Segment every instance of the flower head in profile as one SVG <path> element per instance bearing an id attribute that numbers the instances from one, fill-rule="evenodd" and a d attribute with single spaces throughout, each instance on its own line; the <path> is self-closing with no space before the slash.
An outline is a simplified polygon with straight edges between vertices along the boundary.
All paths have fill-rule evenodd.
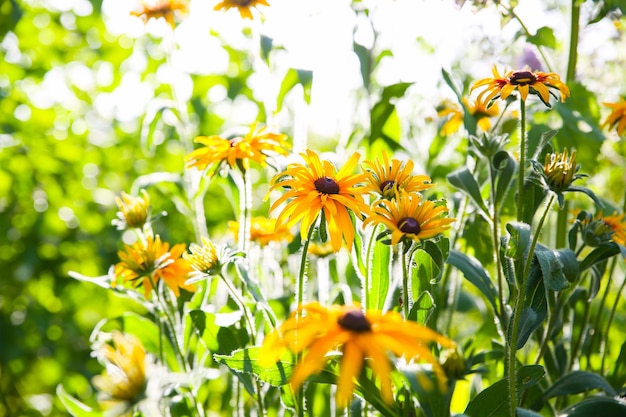
<path id="1" fill-rule="evenodd" d="M 99 391 L 98 400 L 103 407 L 109 410 L 109 414 L 120 415 L 128 413 L 146 397 L 147 380 L 146 371 L 147 359 L 145 349 L 137 339 L 130 335 L 126 335 L 117 331 L 112 333 L 113 345 L 106 343 L 96 351 L 96 355 L 100 357 L 106 367 L 105 372 L 93 378 L 94 385 Z"/>
<path id="2" fill-rule="evenodd" d="M 574 216 L 573 222 L 574 228 L 579 230 L 583 241 L 586 246 L 592 247 L 596 247 L 606 243 L 613 242 L 621 246 L 624 253 L 626 253 L 626 222 L 624 219 L 624 213 L 619 214 L 615 212 L 611 215 L 604 216 L 601 210 L 595 217 L 591 212 L 575 209 L 571 211 Z"/>
<path id="3" fill-rule="evenodd" d="M 196 287 L 184 283 L 192 269 L 188 262 L 181 257 L 185 250 L 185 245 L 179 244 L 172 247 L 166 242 L 162 242 L 160 236 L 147 236 L 145 241 L 138 241 L 132 245 L 126 246 L 124 250 L 118 252 L 121 261 L 115 265 L 115 274 L 125 282 L 129 282 L 135 287 L 143 285 L 146 298 L 149 298 L 152 289 L 157 285 L 158 281 L 162 279 L 178 298 L 180 294 L 180 288 L 190 291 L 194 291 Z"/>
<path id="4" fill-rule="evenodd" d="M 382 160 L 370 161 L 364 161 L 364 168 L 368 175 L 368 181 L 363 189 L 381 198 L 390 199 L 394 198 L 398 193 L 413 193 L 425 190 L 434 186 L 431 181 L 430 177 L 423 175 L 413 175 L 414 162 L 410 159 L 404 163 L 395 159 L 389 160 L 387 153 L 383 151 Z"/>
<path id="5" fill-rule="evenodd" d="M 607 127 L 610 129 L 615 129 L 618 135 L 621 136 L 626 132 L 626 99 L 620 97 L 620 101 L 616 103 L 602 103 L 611 109 L 611 112 L 602 125 L 603 128 Z"/>
<path id="6" fill-rule="evenodd" d="M 223 0 L 215 6 L 214 10 L 222 10 L 220 9 L 228 10 L 232 8 L 237 8 L 242 18 L 253 19 L 251 8 L 255 7 L 259 5 L 268 6 L 267 0 Z"/>
<path id="7" fill-rule="evenodd" d="M 337 173 L 332 163 L 326 160 L 322 162 L 317 153 L 309 150 L 301 154 L 306 164 L 292 164 L 283 172 L 277 175 L 272 179 L 270 190 L 287 187 L 288 191 L 272 204 L 270 211 L 274 210 L 287 201 L 277 219 L 276 227 L 286 226 L 291 227 L 301 220 L 300 231 L 302 238 L 306 239 L 309 230 L 322 213 L 327 224 L 329 235 L 333 248 L 337 253 L 341 248 L 344 238 L 350 250 L 354 240 L 354 226 L 350 211 L 357 217 L 362 218 L 362 213 L 367 211 L 368 207 L 363 200 L 363 195 L 366 191 L 361 185 L 366 180 L 367 174 L 361 173 L 354 174 L 360 155 L 356 152 Z"/>
<path id="8" fill-rule="evenodd" d="M 226 161 L 232 169 L 237 167 L 243 171 L 247 170 L 251 159 L 265 167 L 267 156 L 274 154 L 287 155 L 290 148 L 286 135 L 268 131 L 267 127 L 257 128 L 255 122 L 244 137 L 238 136 L 227 138 L 219 136 L 199 136 L 194 141 L 203 145 L 186 156 L 187 167 L 196 167 L 201 171 L 210 166 L 218 166 Z"/>
<path id="9" fill-rule="evenodd" d="M 590 190 L 584 187 L 576 186 L 572 185 L 574 181 L 585 177 L 588 175 L 578 173 L 580 165 L 576 163 L 576 150 L 573 150 L 569 156 L 566 148 L 562 153 L 557 152 L 546 155 L 545 163 L 542 165 L 536 161 L 531 161 L 533 168 L 538 175 L 540 185 L 553 192 L 557 195 L 560 207 L 563 207 L 564 201 L 563 192 L 582 192 L 586 194 L 598 204 L 601 205 L 594 193 Z"/>
<path id="10" fill-rule="evenodd" d="M 200 245 L 193 243 L 189 246 L 190 253 L 187 252 L 183 253 L 183 257 L 196 272 L 206 275 L 213 275 L 220 272 L 222 266 L 218 252 L 212 241 L 203 236 L 201 239 L 202 245 Z"/>
<path id="11" fill-rule="evenodd" d="M 615 211 L 612 215 L 604 216 L 600 212 L 599 218 L 612 232 L 611 240 L 621 246 L 626 246 L 626 222 L 624 219 L 624 213 L 619 214 Z"/>
<path id="12" fill-rule="evenodd" d="M 371 224 L 375 225 L 382 224 L 387 228 L 387 234 L 391 234 L 391 244 L 395 245 L 401 241 L 420 241 L 436 237 L 448 229 L 455 219 L 445 217 L 449 209 L 443 205 L 437 205 L 432 201 L 424 199 L 420 194 L 412 194 L 408 195 L 399 195 L 395 200 L 383 200 L 372 207 L 372 213 L 364 220 L 364 226 Z"/>
<path id="13" fill-rule="evenodd" d="M 282 326 L 266 337 L 259 356 L 263 364 L 268 366 L 278 361 L 286 348 L 294 354 L 304 352 L 302 361 L 293 372 L 290 382 L 294 390 L 298 389 L 310 375 L 319 373 L 329 360 L 328 353 L 339 348 L 341 354 L 340 371 L 337 382 L 337 406 L 344 409 L 350 402 L 354 389 L 354 379 L 358 378 L 364 363 L 367 362 L 380 382 L 383 399 L 388 403 L 393 402 L 393 397 L 390 374 L 393 368 L 388 355 L 388 351 L 399 357 L 404 356 L 405 360 L 419 359 L 431 364 L 441 386 L 445 385 L 446 377 L 436 357 L 431 353 L 430 344 L 437 343 L 446 348 L 451 348 L 455 346 L 454 342 L 428 328 L 411 321 L 404 321 L 400 313 L 369 310 L 365 313 L 356 305 L 333 306 L 327 309 L 316 302 L 303 305 L 302 310 L 303 316 L 294 315 L 284 322 Z"/>
<path id="14" fill-rule="evenodd" d="M 115 200 L 120 211 L 117 213 L 118 219 L 113 220 L 113 224 L 117 226 L 118 230 L 123 230 L 127 228 L 142 228 L 149 217 L 150 205 L 149 196 L 145 190 L 141 190 L 141 196 L 132 196 L 122 192 L 121 197 L 116 197 Z"/>
<path id="15" fill-rule="evenodd" d="M 283 242 L 281 241 L 291 242 L 294 237 L 290 230 L 284 224 L 277 227 L 277 221 L 274 219 L 263 217 L 252 217 L 250 227 L 250 240 L 257 243 L 261 246 L 265 246 L 272 242 Z M 231 221 L 228 224 L 229 231 L 237 241 L 239 237 L 239 222 Z"/>
<path id="16" fill-rule="evenodd" d="M 460 104 L 445 100 L 437 109 L 439 117 L 448 118 L 443 124 L 440 130 L 441 136 L 448 136 L 456 132 L 463 125 L 464 109 Z M 472 104 L 465 96 L 462 100 L 465 107 L 474 118 L 478 126 L 483 132 L 487 132 L 491 127 L 491 118 L 499 116 L 500 109 L 497 104 L 487 106 L 485 102 L 475 101 Z"/>
<path id="17" fill-rule="evenodd" d="M 492 70 L 493 78 L 484 78 L 474 83 L 470 91 L 483 87 L 487 87 L 477 96 L 477 102 L 482 103 L 488 107 L 497 98 L 504 100 L 508 98 L 512 92 L 517 91 L 522 101 L 526 101 L 529 93 L 538 96 L 547 107 L 551 107 L 550 102 L 550 95 L 559 100 L 554 90 L 557 90 L 560 94 L 560 100 L 563 101 L 570 96 L 569 88 L 563 83 L 558 75 L 554 73 L 546 73 L 538 71 L 521 70 L 508 72 L 503 76 L 500 75 L 495 64 Z"/>
<path id="18" fill-rule="evenodd" d="M 175 15 L 185 16 L 188 12 L 188 0 L 142 0 L 141 9 L 131 12 L 132 15 L 142 18 L 146 22 L 152 19 L 164 18 L 167 23 L 173 28 L 175 27 Z"/>

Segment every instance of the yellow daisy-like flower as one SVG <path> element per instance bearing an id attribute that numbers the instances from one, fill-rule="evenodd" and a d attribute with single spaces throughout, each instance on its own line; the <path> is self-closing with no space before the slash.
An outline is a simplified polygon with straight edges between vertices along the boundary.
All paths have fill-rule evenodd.
<path id="1" fill-rule="evenodd" d="M 246 171 L 249 167 L 249 161 L 253 160 L 265 167 L 267 156 L 273 154 L 287 155 L 290 148 L 286 135 L 269 132 L 266 126 L 257 130 L 255 122 L 250 128 L 249 132 L 244 137 L 224 138 L 220 136 L 199 136 L 194 141 L 203 145 L 186 156 L 187 167 L 197 167 L 200 171 L 212 165 L 227 162 L 231 168 L 237 167 Z"/>
<path id="2" fill-rule="evenodd" d="M 370 161 L 364 161 L 365 170 L 368 175 L 368 181 L 363 189 L 368 192 L 386 199 L 392 199 L 399 193 L 413 193 L 422 191 L 433 187 L 431 178 L 425 175 L 413 175 L 414 164 L 412 160 L 408 160 L 404 163 L 396 159 L 389 160 L 387 153 L 383 151 L 382 160 Z"/>
<path id="3" fill-rule="evenodd" d="M 505 100 L 514 91 L 518 91 L 521 99 L 525 102 L 529 93 L 538 95 L 541 100 L 546 106 L 551 107 L 549 101 L 551 95 L 557 99 L 559 99 L 552 90 L 555 89 L 559 91 L 561 101 L 565 101 L 566 97 L 570 96 L 569 88 L 563 83 L 558 75 L 554 73 L 546 73 L 538 71 L 520 70 L 507 72 L 504 77 L 500 75 L 495 64 L 492 70 L 494 78 L 485 78 L 475 82 L 471 88 L 470 92 L 477 88 L 486 87 L 477 97 L 477 101 L 488 108 L 491 101 L 498 98 Z"/>
<path id="4" fill-rule="evenodd" d="M 447 136 L 456 132 L 463 124 L 463 118 L 464 114 L 462 105 L 446 100 L 438 107 L 438 115 L 443 118 L 448 117 L 447 121 L 442 126 L 440 132 L 441 136 Z M 465 97 L 462 99 L 469 112 L 476 120 L 478 126 L 482 131 L 487 132 L 491 127 L 491 118 L 498 116 L 500 110 L 497 104 L 489 106 L 482 102 L 476 101 L 472 103 Z"/>
<path id="5" fill-rule="evenodd" d="M 626 222 L 624 219 L 624 213 L 618 215 L 616 211 L 612 215 L 606 216 L 602 216 L 601 212 L 599 217 L 604 223 L 607 226 L 613 231 L 612 240 L 619 245 L 626 246 Z"/>
<path id="6" fill-rule="evenodd" d="M 257 243 L 262 246 L 265 246 L 272 241 L 277 242 L 285 241 L 290 242 L 293 240 L 294 236 L 286 225 L 281 225 L 277 227 L 276 220 L 264 217 L 254 217 L 251 219 L 250 232 L 250 240 Z M 233 221 L 229 221 L 228 224 L 229 231 L 237 242 L 239 235 L 239 222 Z"/>
<path id="7" fill-rule="evenodd" d="M 353 212 L 357 217 L 362 218 L 362 213 L 368 211 L 368 207 L 363 200 L 363 194 L 367 191 L 360 185 L 367 179 L 367 173 L 353 174 L 360 157 L 359 153 L 354 153 L 345 165 L 337 172 L 331 162 L 320 160 L 319 155 L 309 149 L 301 155 L 306 164 L 292 164 L 283 172 L 275 176 L 271 182 L 270 191 L 280 188 L 290 189 L 269 207 L 271 212 L 283 203 L 289 201 L 283 209 L 277 218 L 276 227 L 286 226 L 291 227 L 302 219 L 300 230 L 302 239 L 306 239 L 309 229 L 315 222 L 322 211 L 328 225 L 328 231 L 333 248 L 337 253 L 341 248 L 343 239 L 345 239 L 348 249 L 351 250 L 354 238 L 354 226 L 348 210 Z"/>
<path id="8" fill-rule="evenodd" d="M 123 411 L 127 411 L 138 403 L 144 398 L 147 384 L 146 377 L 146 352 L 140 342 L 135 338 L 129 335 L 125 335 L 118 331 L 112 333 L 114 347 L 106 343 L 96 354 L 102 357 L 107 366 L 107 370 L 103 374 L 93 377 L 94 386 L 99 390 L 98 399 L 105 409 L 115 407 Z"/>
<path id="9" fill-rule="evenodd" d="M 546 155 L 544 167 L 544 173 L 547 183 L 551 190 L 558 192 L 567 190 L 571 186 L 572 182 L 581 177 L 576 175 L 579 167 L 576 163 L 576 150 L 572 151 L 570 156 L 568 158 L 568 152 L 566 148 L 563 153 L 553 153 Z"/>
<path id="10" fill-rule="evenodd" d="M 191 253 L 185 252 L 182 256 L 196 272 L 203 274 L 207 274 L 211 275 L 219 271 L 221 267 L 220 259 L 216 248 L 212 241 L 205 237 L 201 237 L 202 246 L 192 243 L 189 248 Z"/>
<path id="11" fill-rule="evenodd" d="M 622 136 L 626 130 L 626 101 L 624 98 L 620 98 L 620 101 L 616 103 L 602 103 L 606 106 L 612 109 L 609 115 L 602 125 L 602 129 L 603 128 L 608 126 L 609 129 L 615 129 L 620 137 Z"/>
<path id="12" fill-rule="evenodd" d="M 126 246 L 125 250 L 118 252 L 121 262 L 115 265 L 115 274 L 125 282 L 130 282 L 136 287 L 143 284 L 146 298 L 148 298 L 153 287 L 162 278 L 178 298 L 180 294 L 179 288 L 191 291 L 195 291 L 195 286 L 184 284 L 192 269 L 188 262 L 181 257 L 185 250 L 185 244 L 174 245 L 171 250 L 169 244 L 161 242 L 160 235 L 154 237 L 148 236 L 145 242 L 139 241 L 130 246 Z"/>
<path id="13" fill-rule="evenodd" d="M 370 310 L 364 314 L 360 308 L 354 305 L 325 308 L 315 301 L 302 306 L 303 316 L 293 315 L 278 329 L 266 337 L 259 356 L 263 365 L 268 366 L 278 361 L 283 351 L 287 349 L 294 353 L 306 352 L 301 362 L 292 373 L 290 383 L 294 390 L 298 389 L 309 376 L 320 372 L 328 360 L 327 353 L 339 348 L 342 354 L 336 399 L 338 408 L 345 408 L 350 402 L 354 389 L 354 378 L 358 378 L 366 358 L 376 377 L 380 380 L 383 399 L 388 403 L 393 402 L 393 397 L 390 374 L 393 368 L 388 356 L 389 351 L 399 357 L 404 356 L 407 360 L 420 359 L 430 363 L 441 386 L 445 386 L 446 377 L 438 361 L 431 352 L 429 345 L 435 342 L 446 348 L 455 348 L 454 342 L 430 329 L 410 321 L 404 321 L 399 313 Z"/>
<path id="14" fill-rule="evenodd" d="M 134 228 L 142 228 L 146 222 L 149 216 L 150 203 L 148 194 L 145 190 L 141 190 L 141 196 L 132 196 L 122 192 L 121 197 L 116 197 L 115 200 L 120 211 L 117 213 L 118 219 L 114 220 L 114 225 L 115 223 L 120 231 L 127 227 Z"/>
<path id="15" fill-rule="evenodd" d="M 253 19 L 251 8 L 260 5 L 266 6 L 270 6 L 266 0 L 223 0 L 215 6 L 214 10 L 218 10 L 225 9 L 226 11 L 232 8 L 237 8 L 242 18 Z"/>
<path id="16" fill-rule="evenodd" d="M 142 18 L 146 22 L 152 19 L 164 18 L 169 25 L 173 28 L 175 27 L 175 17 L 177 14 L 183 16 L 188 13 L 188 0 L 142 0 L 141 9 L 131 12 L 132 15 Z"/>
<path id="17" fill-rule="evenodd" d="M 455 219 L 444 217 L 449 210 L 444 206 L 438 206 L 430 200 L 424 200 L 420 194 L 411 194 L 409 195 L 399 195 L 395 200 L 383 200 L 371 208 L 372 214 L 364 220 L 363 226 L 383 224 L 391 234 L 392 244 L 396 244 L 406 238 L 417 242 L 435 237 L 448 229 Z"/>

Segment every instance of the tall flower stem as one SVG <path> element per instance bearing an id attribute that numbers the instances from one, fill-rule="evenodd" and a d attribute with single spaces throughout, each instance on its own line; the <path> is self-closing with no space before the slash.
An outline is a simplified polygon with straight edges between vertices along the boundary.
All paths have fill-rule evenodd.
<path id="1" fill-rule="evenodd" d="M 576 75 L 577 53 L 579 34 L 580 8 L 580 0 L 571 0 L 571 11 L 570 34 L 570 38 L 568 56 L 568 63 L 566 77 L 566 82 L 570 82 L 574 80 Z"/>
<path id="2" fill-rule="evenodd" d="M 555 198 L 553 193 L 534 233 L 523 268 L 517 268 L 522 273 L 517 278 L 517 285 L 514 289 L 514 297 L 515 301 L 511 328 L 509 334 L 509 338 L 507 346 L 507 360 L 506 365 L 507 369 L 510 406 L 510 417 L 517 417 L 517 405 L 518 397 L 516 381 L 517 360 L 516 355 L 518 334 L 524 305 L 526 290 L 527 279 L 538 238 L 544 223 L 549 213 Z"/>
<path id="3" fill-rule="evenodd" d="M 239 220 L 238 243 L 238 251 L 246 253 L 249 248 L 250 236 L 251 215 L 252 199 L 252 191 L 250 173 L 248 169 L 242 169 L 241 181 L 238 185 L 240 195 L 239 196 Z"/>
<path id="4" fill-rule="evenodd" d="M 409 300 L 410 302 L 409 291 L 409 276 L 408 265 L 409 263 L 407 259 L 410 254 L 405 252 L 404 247 L 405 243 L 402 243 L 401 259 L 402 259 L 403 297 L 403 301 L 404 319 L 407 320 L 409 319 L 410 307 Z"/>
<path id="5" fill-rule="evenodd" d="M 526 141 L 526 110 L 525 101 L 520 98 L 520 138 L 519 157 L 518 180 L 517 221 L 522 221 L 523 216 L 524 192 L 525 166 L 526 162 L 526 150 L 527 146 Z"/>
<path id="6" fill-rule="evenodd" d="M 605 328 L 602 345 L 604 348 L 602 353 L 602 357 L 600 369 L 601 375 L 603 372 L 608 349 L 607 348 L 609 336 L 612 324 L 618 305 L 621 298 L 621 294 L 626 286 L 626 277 L 625 277 L 617 293 L 616 292 L 616 297 L 611 310 L 607 324 Z M 607 285 L 611 284 L 609 282 Z"/>
<path id="7" fill-rule="evenodd" d="M 496 192 L 496 171 L 490 158 L 489 163 L 491 186 L 491 196 L 493 204 L 492 223 L 492 231 L 493 245 L 495 249 L 495 258 L 498 287 L 498 291 L 500 311 L 494 313 L 498 315 L 503 327 L 505 327 L 507 322 L 504 298 L 504 284 L 501 261 L 498 250 L 500 243 L 500 228 L 499 207 L 497 203 Z"/>

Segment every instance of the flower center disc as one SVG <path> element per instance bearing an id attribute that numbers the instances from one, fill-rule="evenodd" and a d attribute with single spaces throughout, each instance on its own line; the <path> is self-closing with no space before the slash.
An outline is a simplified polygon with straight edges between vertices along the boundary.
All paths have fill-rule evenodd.
<path id="1" fill-rule="evenodd" d="M 513 85 L 521 85 L 523 86 L 533 84 L 536 82 L 536 76 L 532 72 L 528 71 L 515 71 L 511 76 L 509 81 Z"/>
<path id="2" fill-rule="evenodd" d="M 347 312 L 342 316 L 338 320 L 338 324 L 344 329 L 356 332 L 364 332 L 371 331 L 371 326 L 370 324 L 361 310 L 354 309 Z"/>
<path id="3" fill-rule="evenodd" d="M 327 177 L 322 177 L 315 180 L 314 184 L 316 189 L 320 192 L 326 194 L 338 194 L 340 190 L 340 187 L 334 179 Z"/>
<path id="4" fill-rule="evenodd" d="M 392 180 L 388 180 L 381 183 L 380 188 L 382 193 L 385 193 L 391 191 L 393 188 L 395 183 L 396 182 Z"/>
<path id="5" fill-rule="evenodd" d="M 409 234 L 414 234 L 416 235 L 420 233 L 421 229 L 419 222 L 415 219 L 410 217 L 402 218 L 398 223 L 399 230 L 403 232 Z"/>

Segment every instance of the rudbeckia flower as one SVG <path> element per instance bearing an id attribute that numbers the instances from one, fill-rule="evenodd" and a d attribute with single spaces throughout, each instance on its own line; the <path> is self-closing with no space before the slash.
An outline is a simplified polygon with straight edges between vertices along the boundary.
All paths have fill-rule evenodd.
<path id="1" fill-rule="evenodd" d="M 447 206 L 437 205 L 432 201 L 423 199 L 422 194 L 411 194 L 409 195 L 399 195 L 395 200 L 382 200 L 371 208 L 372 212 L 364 221 L 364 226 L 371 224 L 377 225 L 382 223 L 387 229 L 387 233 L 391 233 L 391 242 L 393 246 L 403 240 L 412 240 L 417 242 L 435 237 L 447 230 L 456 219 L 444 217 L 448 211 Z"/>
<path id="2" fill-rule="evenodd" d="M 169 244 L 161 241 L 160 235 L 154 237 L 148 236 L 145 242 L 139 241 L 118 252 L 121 262 L 115 265 L 115 274 L 125 282 L 131 282 L 135 287 L 143 285 L 146 298 L 148 298 L 153 287 L 162 279 L 178 298 L 180 294 L 179 288 L 194 292 L 195 286 L 184 284 L 192 269 L 188 262 L 181 257 L 185 250 L 185 245 L 179 244 L 170 248 Z"/>
<path id="3" fill-rule="evenodd" d="M 284 241 L 291 242 L 294 237 L 288 228 L 284 224 L 277 228 L 276 219 L 272 219 L 264 217 L 252 217 L 250 224 L 250 240 L 257 243 L 262 246 L 267 246 L 271 241 L 278 242 Z M 239 236 L 239 222 L 233 221 L 229 221 L 228 226 L 229 231 L 234 237 L 236 241 Z"/>
<path id="4" fill-rule="evenodd" d="M 187 167 L 197 167 L 200 171 L 212 165 L 227 162 L 231 168 L 238 167 L 243 170 L 248 170 L 250 159 L 265 167 L 267 155 L 276 154 L 287 155 L 290 148 L 286 135 L 269 132 L 266 126 L 257 130 L 255 122 L 250 128 L 247 134 L 243 137 L 226 138 L 219 136 L 199 136 L 194 141 L 204 146 L 193 151 L 186 156 Z"/>
<path id="5" fill-rule="evenodd" d="M 175 27 L 175 14 L 184 15 L 188 13 L 188 0 L 143 0 L 142 5 L 140 10 L 134 11 L 130 14 L 142 18 L 146 22 L 152 19 L 164 18 L 169 25 L 173 28 Z"/>
<path id="6" fill-rule="evenodd" d="M 602 125 L 603 128 L 607 126 L 611 129 L 615 128 L 619 136 L 622 136 L 626 130 L 626 101 L 624 98 L 620 98 L 620 102 L 614 103 L 602 103 L 606 106 L 612 109 L 611 113 L 609 115 Z"/>
<path id="7" fill-rule="evenodd" d="M 528 94 L 536 94 L 547 107 L 551 107 L 549 101 L 551 95 L 557 99 L 558 98 L 553 90 L 559 90 L 561 101 L 565 101 L 566 97 L 570 96 L 569 88 L 563 83 L 558 75 L 554 73 L 546 73 L 538 71 L 520 70 L 507 72 L 504 77 L 500 75 L 495 64 L 492 70 L 494 78 L 485 78 L 475 82 L 471 88 L 470 92 L 477 88 L 486 87 L 477 97 L 477 102 L 481 103 L 487 107 L 497 98 L 504 100 L 509 97 L 512 92 L 517 90 L 520 96 L 521 100 L 526 101 Z"/>
<path id="8" fill-rule="evenodd" d="M 606 226 L 610 228 L 613 233 L 611 240 L 616 243 L 622 246 L 626 246 L 626 222 L 624 219 L 624 213 L 620 214 L 614 212 L 613 214 L 608 216 L 604 216 L 600 213 L 600 219 Z"/>
<path id="9" fill-rule="evenodd" d="M 293 389 L 297 390 L 310 375 L 319 373 L 329 360 L 327 354 L 339 348 L 342 354 L 338 379 L 336 399 L 338 408 L 346 408 L 352 397 L 355 383 L 354 379 L 358 377 L 365 362 L 367 362 L 380 382 L 383 399 L 388 403 L 393 402 L 393 397 L 390 374 L 393 368 L 387 352 L 408 360 L 421 359 L 431 365 L 441 387 L 445 386 L 446 377 L 436 357 L 431 353 L 430 344 L 437 343 L 446 348 L 455 348 L 454 342 L 430 329 L 410 321 L 404 321 L 399 313 L 370 310 L 365 313 L 356 305 L 333 306 L 327 309 L 316 302 L 303 305 L 301 314 L 294 314 L 278 329 L 268 335 L 265 340 L 259 355 L 262 365 L 269 366 L 278 361 L 285 348 L 294 353 L 304 353 L 302 360 L 292 373 L 290 382 Z"/>
<path id="10" fill-rule="evenodd" d="M 450 102 L 449 100 L 445 100 L 437 109 L 439 117 L 448 118 L 441 128 L 439 133 L 443 136 L 447 136 L 458 131 L 463 124 L 463 119 L 464 115 L 462 106 L 457 103 Z M 472 103 L 465 97 L 462 100 L 469 112 L 475 119 L 479 128 L 486 133 L 491 127 L 491 118 L 499 115 L 500 108 L 495 104 L 488 106 L 484 102 L 476 101 Z"/>
<path id="11" fill-rule="evenodd" d="M 104 408 L 109 409 L 117 415 L 121 415 L 131 410 L 146 397 L 145 393 L 147 388 L 146 367 L 147 362 L 145 349 L 136 338 L 116 331 L 112 335 L 114 345 L 104 344 L 96 353 L 102 360 L 106 366 L 106 371 L 102 374 L 94 377 L 93 382 L 95 387 L 99 390 L 98 399 Z"/>
<path id="12" fill-rule="evenodd" d="M 150 206 L 149 197 L 145 190 L 141 190 L 141 196 L 132 196 L 122 192 L 121 197 L 116 197 L 115 200 L 120 211 L 117 213 L 118 219 L 114 220 L 113 223 L 120 230 L 127 228 L 142 228 L 146 222 L 149 216 L 149 210 Z"/>
<path id="13" fill-rule="evenodd" d="M 354 226 L 349 211 L 353 212 L 357 217 L 362 218 L 362 213 L 367 212 L 368 207 L 363 200 L 363 194 L 367 191 L 360 185 L 366 180 L 367 174 L 353 174 L 360 156 L 355 152 L 345 165 L 337 172 L 331 162 L 321 160 L 315 152 L 308 150 L 301 155 L 307 164 L 292 164 L 283 172 L 275 176 L 271 182 L 270 191 L 280 188 L 285 188 L 289 190 L 271 205 L 270 211 L 276 210 L 282 203 L 288 202 L 277 218 L 276 227 L 286 226 L 291 227 L 301 220 L 300 232 L 303 240 L 307 238 L 309 229 L 315 222 L 322 212 L 328 226 L 329 237 L 335 252 L 339 252 L 344 238 L 348 248 L 352 248 L 354 237 Z"/>
<path id="14" fill-rule="evenodd" d="M 382 161 L 378 160 L 373 162 L 369 161 L 364 161 L 364 167 L 368 175 L 368 181 L 365 186 L 364 190 L 386 199 L 393 199 L 397 193 L 411 193 L 423 191 L 433 186 L 430 177 L 423 175 L 413 175 L 413 169 L 414 165 L 413 161 L 409 160 L 404 163 L 395 159 L 389 160 L 387 153 L 383 151 Z"/>
<path id="15" fill-rule="evenodd" d="M 269 6 L 266 0 L 223 0 L 215 6 L 214 10 L 219 10 L 223 9 L 228 10 L 232 8 L 237 8 L 242 18 L 253 19 L 253 16 L 250 9 L 259 5 Z"/>

